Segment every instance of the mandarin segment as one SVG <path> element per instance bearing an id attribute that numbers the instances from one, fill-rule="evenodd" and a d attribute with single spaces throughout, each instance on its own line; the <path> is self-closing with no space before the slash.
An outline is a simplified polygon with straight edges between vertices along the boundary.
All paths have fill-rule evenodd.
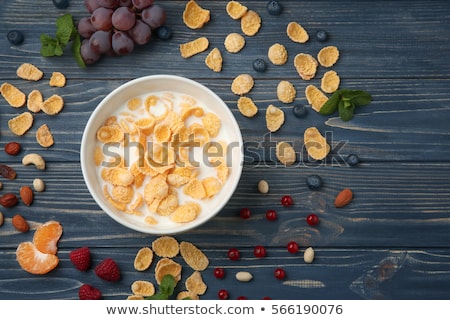
<path id="1" fill-rule="evenodd" d="M 52 220 L 45 223 L 37 227 L 33 237 L 33 242 L 36 247 L 40 252 L 48 254 L 56 254 L 58 249 L 57 244 L 63 232 L 63 228 L 61 224 L 57 221 Z"/>
<path id="2" fill-rule="evenodd" d="M 57 267 L 59 260 L 57 256 L 53 254 L 49 254 L 43 253 L 37 249 L 35 245 L 31 242 L 21 242 L 16 251 L 16 259 L 23 270 L 24 270 L 32 274 L 40 274 L 40 275 L 48 273 Z"/>

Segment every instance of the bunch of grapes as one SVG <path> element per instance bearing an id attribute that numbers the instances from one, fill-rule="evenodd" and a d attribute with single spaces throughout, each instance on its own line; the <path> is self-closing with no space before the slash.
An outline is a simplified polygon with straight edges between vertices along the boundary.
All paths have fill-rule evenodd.
<path id="1" fill-rule="evenodd" d="M 77 30 L 83 39 L 80 52 L 83 59 L 86 64 L 93 64 L 99 60 L 101 56 L 105 54 L 112 55 L 125 55 L 130 53 L 134 50 L 135 44 L 140 45 L 146 45 L 151 39 L 152 35 L 152 31 L 162 26 L 166 20 L 166 12 L 161 6 L 154 4 L 154 0 L 84 0 L 84 5 L 91 16 L 80 19 Z"/>

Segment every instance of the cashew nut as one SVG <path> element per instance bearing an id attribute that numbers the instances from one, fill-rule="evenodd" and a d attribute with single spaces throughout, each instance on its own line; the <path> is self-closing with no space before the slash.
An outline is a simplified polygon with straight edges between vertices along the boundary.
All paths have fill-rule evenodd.
<path id="1" fill-rule="evenodd" d="M 35 153 L 30 153 L 32 154 L 28 154 L 23 157 L 22 162 L 23 165 L 28 165 L 32 164 L 35 165 L 36 168 L 40 170 L 44 170 L 45 168 L 45 160 L 39 154 Z"/>

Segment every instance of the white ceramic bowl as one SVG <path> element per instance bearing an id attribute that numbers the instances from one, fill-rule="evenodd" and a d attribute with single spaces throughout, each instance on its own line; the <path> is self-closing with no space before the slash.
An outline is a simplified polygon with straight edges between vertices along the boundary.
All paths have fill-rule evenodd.
<path id="1" fill-rule="evenodd" d="M 154 75 L 135 79 L 122 85 L 106 96 L 96 108 L 88 120 L 81 142 L 80 159 L 84 180 L 92 196 L 101 209 L 117 222 L 131 229 L 145 233 L 157 235 L 180 233 L 194 228 L 204 223 L 216 215 L 227 203 L 233 194 L 239 182 L 241 176 L 243 159 L 243 145 L 242 136 L 238 124 L 229 108 L 216 94 L 206 87 L 192 80 L 178 76 L 166 75 Z M 95 165 L 94 153 L 97 143 L 96 135 L 97 131 L 114 112 L 123 107 L 128 100 L 136 96 L 149 95 L 153 92 L 166 91 L 194 97 L 202 106 L 207 106 L 206 110 L 215 113 L 221 120 L 221 136 L 225 141 L 234 145 L 228 157 L 228 164 L 231 165 L 230 174 L 219 193 L 209 200 L 198 200 L 202 205 L 202 211 L 195 220 L 185 223 L 176 223 L 166 217 L 162 217 L 157 224 L 147 224 L 142 217 L 123 212 L 114 207 L 105 197 L 103 193 L 104 182 L 99 175 L 100 168 Z M 147 210 L 144 202 L 141 210 L 143 213 Z"/>

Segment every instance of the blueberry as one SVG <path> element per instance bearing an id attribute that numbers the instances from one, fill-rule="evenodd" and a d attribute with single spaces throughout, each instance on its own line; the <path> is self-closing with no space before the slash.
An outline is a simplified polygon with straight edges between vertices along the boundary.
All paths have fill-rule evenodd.
<path id="1" fill-rule="evenodd" d="M 12 30 L 7 33 L 7 38 L 10 43 L 14 45 L 19 45 L 23 43 L 24 39 L 23 33 L 20 31 L 16 30 Z"/>
<path id="2" fill-rule="evenodd" d="M 156 35 L 159 39 L 163 40 L 167 40 L 171 38 L 172 34 L 172 29 L 169 27 L 164 25 L 159 27 L 156 30 Z"/>
<path id="3" fill-rule="evenodd" d="M 53 0 L 53 3 L 56 8 L 60 9 L 64 9 L 68 7 L 69 5 L 69 0 Z"/>
<path id="4" fill-rule="evenodd" d="M 346 163 L 351 166 L 356 166 L 360 161 L 359 157 L 355 154 L 349 154 L 346 159 Z"/>
<path id="5" fill-rule="evenodd" d="M 323 30 L 318 30 L 316 34 L 316 38 L 319 42 L 323 42 L 327 41 L 328 37 L 328 36 L 327 32 Z"/>
<path id="6" fill-rule="evenodd" d="M 266 7 L 269 14 L 274 15 L 280 15 L 282 11 L 282 7 L 280 3 L 279 5 L 279 2 L 275 0 L 271 0 L 267 3 Z"/>
<path id="7" fill-rule="evenodd" d="M 263 72 L 267 69 L 267 65 L 265 61 L 266 60 L 260 59 L 262 58 L 258 58 L 254 60 L 252 66 L 253 64 L 253 69 L 257 72 Z"/>
<path id="8" fill-rule="evenodd" d="M 320 176 L 318 175 L 311 175 L 306 178 L 306 183 L 309 189 L 312 190 L 317 190 L 321 188 L 323 184 L 323 182 Z"/>
<path id="9" fill-rule="evenodd" d="M 307 114 L 308 110 L 307 109 L 304 105 L 300 104 L 296 104 L 295 106 L 294 104 L 293 110 L 292 108 L 294 116 L 298 118 L 304 118 Z"/>

